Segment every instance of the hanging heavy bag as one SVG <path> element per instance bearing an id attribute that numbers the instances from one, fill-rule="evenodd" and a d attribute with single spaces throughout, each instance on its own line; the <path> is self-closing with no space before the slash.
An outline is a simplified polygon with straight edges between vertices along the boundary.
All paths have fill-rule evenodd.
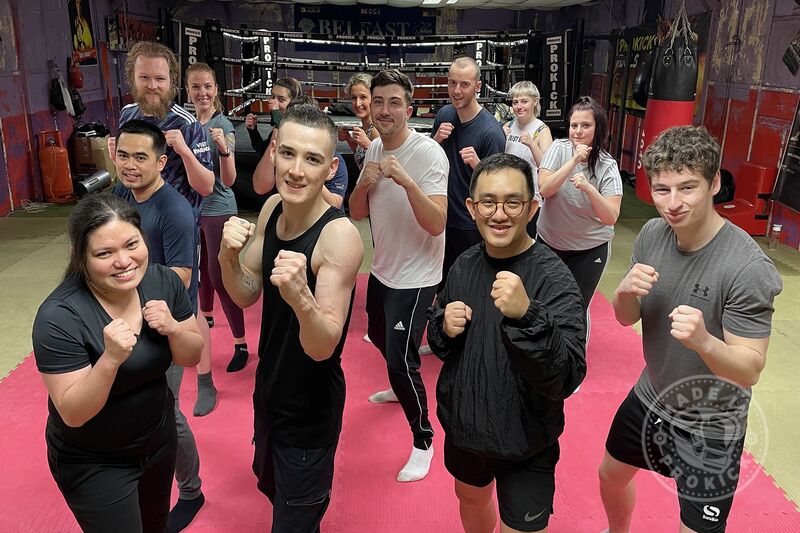
<path id="1" fill-rule="evenodd" d="M 651 85 L 653 65 L 653 58 L 654 54 L 652 50 L 642 64 L 634 79 L 632 89 L 632 98 L 640 107 L 646 107 Z"/>
<path id="2" fill-rule="evenodd" d="M 658 44 L 654 50 L 652 76 L 644 122 L 637 145 L 637 155 L 635 188 L 637 197 L 645 203 L 653 204 L 647 177 L 640 160 L 645 150 L 660 133 L 671 127 L 691 124 L 695 106 L 695 91 L 698 73 L 697 62 L 697 48 L 685 9 L 685 2 L 682 2 L 681 7 L 668 33 Z"/>
<path id="3" fill-rule="evenodd" d="M 650 94 L 650 98 L 671 101 L 694 101 L 698 71 L 697 54 L 697 45 L 691 38 L 691 31 L 686 35 L 681 34 L 675 35 L 672 41 L 668 35 L 662 43 L 657 46 L 654 53 L 655 56 Z"/>

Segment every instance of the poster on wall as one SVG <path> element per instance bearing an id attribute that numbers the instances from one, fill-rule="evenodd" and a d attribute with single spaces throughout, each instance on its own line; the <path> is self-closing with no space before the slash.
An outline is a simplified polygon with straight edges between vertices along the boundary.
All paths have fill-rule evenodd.
<path id="1" fill-rule="evenodd" d="M 206 44 L 203 26 L 181 23 L 180 38 L 180 46 L 181 86 L 185 78 L 185 74 L 188 67 L 196 63 L 205 61 Z M 186 91 L 179 91 L 179 101 L 183 106 L 193 112 L 195 107 L 187 99 Z"/>
<path id="2" fill-rule="evenodd" d="M 97 52 L 92 23 L 90 7 L 88 0 L 69 0 L 68 7 L 72 41 L 72 60 L 74 64 L 83 65 L 97 65 Z"/>
<path id="3" fill-rule="evenodd" d="M 660 32 L 656 25 L 647 25 L 625 30 L 617 43 L 612 70 L 611 85 L 611 105 L 620 106 L 625 80 L 625 58 L 629 57 L 625 104 L 626 109 L 643 112 L 645 108 L 636 103 L 633 99 L 633 89 L 634 81 L 641 70 L 650 65 L 649 60 L 655 46 L 657 34 L 662 34 L 668 31 L 670 21 L 662 21 L 663 25 Z M 698 66 L 698 76 L 696 88 L 696 106 L 695 113 L 699 112 L 705 69 L 711 18 L 711 12 L 688 17 L 692 30 L 697 36 Z"/>

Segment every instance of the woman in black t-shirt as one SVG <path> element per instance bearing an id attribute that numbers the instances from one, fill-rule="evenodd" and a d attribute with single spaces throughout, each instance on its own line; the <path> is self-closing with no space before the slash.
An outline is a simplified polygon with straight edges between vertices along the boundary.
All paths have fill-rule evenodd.
<path id="1" fill-rule="evenodd" d="M 40 306 L 32 331 L 36 363 L 49 393 L 46 438 L 49 464 L 53 477 L 84 532 L 162 532 L 166 530 L 176 449 L 174 402 L 164 375 L 171 362 L 188 367 L 198 363 L 203 344 L 184 285 L 176 273 L 161 265 L 148 265 L 148 254 L 137 211 L 121 199 L 106 193 L 87 197 L 74 208 L 68 225 L 71 256 L 64 280 Z M 136 165 L 156 165 L 155 161 L 137 161 Z"/>

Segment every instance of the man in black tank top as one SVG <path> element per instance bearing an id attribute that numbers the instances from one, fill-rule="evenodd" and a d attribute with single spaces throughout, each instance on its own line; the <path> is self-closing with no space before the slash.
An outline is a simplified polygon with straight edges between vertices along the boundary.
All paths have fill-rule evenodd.
<path id="1" fill-rule="evenodd" d="M 320 194 L 325 182 L 333 176 L 339 163 L 334 154 L 337 131 L 332 121 L 314 106 L 295 106 L 283 116 L 278 141 L 270 146 L 270 155 L 276 166 L 276 183 L 279 194 L 267 200 L 255 224 L 234 216 L 224 226 L 219 258 L 224 284 L 234 301 L 243 309 L 255 303 L 263 290 L 262 326 L 254 397 L 254 468 L 259 488 L 273 503 L 273 532 L 316 532 L 329 503 L 335 452 L 341 427 L 345 393 L 341 356 L 351 313 L 356 276 L 363 257 L 363 245 L 358 231 L 342 213 L 328 205 Z"/>

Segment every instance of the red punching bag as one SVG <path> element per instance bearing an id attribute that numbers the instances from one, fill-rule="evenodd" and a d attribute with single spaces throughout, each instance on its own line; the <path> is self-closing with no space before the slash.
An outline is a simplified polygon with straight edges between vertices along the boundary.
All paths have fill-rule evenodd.
<path id="1" fill-rule="evenodd" d="M 684 5 L 675 19 L 669 32 L 653 51 L 652 73 L 644 123 L 637 146 L 636 185 L 636 194 L 639 199 L 649 204 L 653 204 L 648 180 L 640 159 L 646 149 L 659 134 L 670 127 L 691 124 L 695 105 L 695 95 L 698 71 L 697 50 Z"/>

